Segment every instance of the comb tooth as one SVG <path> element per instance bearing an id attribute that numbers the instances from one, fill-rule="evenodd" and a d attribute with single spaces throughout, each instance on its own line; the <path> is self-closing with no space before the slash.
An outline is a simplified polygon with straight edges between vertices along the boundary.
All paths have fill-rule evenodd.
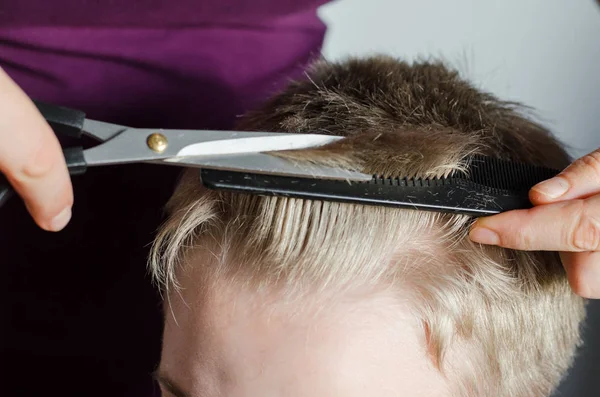
<path id="1" fill-rule="evenodd" d="M 448 177 L 438 177 L 436 176 L 428 178 L 416 177 L 398 177 L 386 176 L 379 174 L 374 176 L 372 183 L 377 185 L 394 186 L 425 187 L 449 185 L 454 184 L 457 179 L 465 179 L 477 184 L 482 185 L 496 192 L 525 190 L 542 180 L 550 177 L 554 175 L 553 170 L 536 167 L 526 164 L 504 160 L 496 158 L 478 155 L 473 155 L 469 160 L 467 164 L 468 172 L 454 172 Z"/>
<path id="2" fill-rule="evenodd" d="M 524 188 L 527 184 L 527 182 L 530 178 L 527 174 L 526 170 L 523 166 L 522 164 L 517 164 L 511 168 L 515 171 L 513 171 L 515 175 L 515 179 L 519 181 L 519 184 L 523 186 Z"/>
<path id="3" fill-rule="evenodd" d="M 492 170 L 492 164 L 486 161 L 479 156 L 475 156 L 472 163 L 473 165 L 471 172 L 472 172 L 471 180 L 472 179 L 474 183 L 485 184 L 489 181 L 486 181 L 486 175 L 491 175 L 493 171 Z"/>
<path id="4" fill-rule="evenodd" d="M 502 167 L 500 162 L 497 158 L 495 161 L 495 167 L 496 173 L 500 173 L 500 177 L 496 184 L 496 187 L 503 189 L 507 186 L 507 181 L 511 178 L 508 174 L 508 170 L 506 167 Z"/>
<path id="5" fill-rule="evenodd" d="M 496 159 L 494 159 L 490 162 L 489 166 L 486 183 L 491 184 L 489 185 L 494 184 L 494 180 L 491 175 L 497 175 L 497 178 L 496 183 L 501 182 L 503 179 L 502 171 L 498 169 L 498 164 Z"/>
<path id="6" fill-rule="evenodd" d="M 545 167 L 541 167 L 528 164 L 475 155 L 471 159 L 469 166 L 469 180 L 475 183 L 484 185 L 498 190 L 511 191 L 520 191 L 527 190 L 537 183 L 541 181 L 555 176 L 558 171 Z M 457 178 L 465 178 L 461 175 L 456 175 Z"/>
<path id="7" fill-rule="evenodd" d="M 530 177 L 528 177 L 524 166 L 521 164 L 512 163 L 511 168 L 514 172 L 514 179 L 513 184 L 518 190 L 526 189 L 527 184 Z"/>
<path id="8" fill-rule="evenodd" d="M 498 165 L 497 168 L 502 170 L 502 178 L 500 181 L 499 188 L 504 189 L 506 188 L 510 179 L 508 167 L 500 167 L 500 162 L 497 160 Z"/>
<path id="9" fill-rule="evenodd" d="M 498 159 L 494 159 L 493 162 L 493 173 L 489 175 L 497 175 L 497 177 L 495 181 L 491 178 L 490 184 L 493 184 L 498 187 L 502 189 L 503 183 L 506 177 L 505 174 L 505 170 L 503 167 L 499 167 Z"/>
<path id="10" fill-rule="evenodd" d="M 473 169 L 473 175 L 472 179 L 477 183 L 481 183 L 485 182 L 482 179 L 484 174 L 490 170 L 486 169 L 489 168 L 489 163 L 483 162 L 481 158 L 478 157 L 475 161 L 475 163 Z"/>
<path id="11" fill-rule="evenodd" d="M 519 172 L 519 167 L 516 167 L 514 163 L 506 166 L 505 168 L 507 176 L 505 179 L 505 188 L 507 189 L 509 188 L 512 181 L 516 180 L 518 181 L 522 181 L 522 177 L 523 173 Z"/>
<path id="12" fill-rule="evenodd" d="M 512 183 L 516 177 L 516 175 L 511 175 L 511 171 L 514 171 L 514 167 L 511 166 L 511 164 L 507 164 L 505 163 L 503 167 L 502 164 L 500 160 L 497 160 L 498 164 L 498 168 L 502 169 L 503 171 L 503 176 L 501 182 L 497 187 L 500 189 L 509 189 Z"/>
<path id="13" fill-rule="evenodd" d="M 478 158 L 477 156 L 473 156 L 470 163 L 469 162 L 467 174 L 469 175 L 469 179 L 475 181 L 477 181 L 480 170 L 481 165 L 478 162 Z"/>
<path id="14" fill-rule="evenodd" d="M 518 164 L 517 168 L 519 180 L 525 186 L 520 186 L 518 187 L 526 188 L 527 185 L 529 185 L 529 181 L 531 177 L 527 175 L 527 171 L 525 165 L 523 164 Z"/>
<path id="15" fill-rule="evenodd" d="M 493 184 L 501 188 L 505 179 L 504 170 L 505 172 L 504 168 L 500 167 L 499 168 L 498 160 L 494 158 L 493 163 L 493 168 L 492 166 L 493 173 L 490 174 L 490 184 Z M 491 178 L 492 175 L 497 175 L 496 179 Z"/>
<path id="16" fill-rule="evenodd" d="M 502 167 L 500 162 L 501 161 L 497 159 L 495 160 L 496 166 L 496 172 L 500 171 L 500 179 L 496 182 L 498 182 L 496 186 L 497 188 L 504 189 L 508 186 L 508 181 L 510 180 L 509 171 L 507 167 Z"/>
<path id="17" fill-rule="evenodd" d="M 514 165 L 510 168 L 513 170 L 514 178 L 518 183 L 519 187 L 520 188 L 524 188 L 527 186 L 527 182 L 530 178 L 527 174 L 526 170 L 523 166 L 522 164 L 512 164 Z"/>
<path id="18" fill-rule="evenodd" d="M 481 168 L 481 174 L 479 175 L 480 179 L 478 182 L 482 183 L 486 183 L 485 179 L 484 181 L 486 173 L 488 175 L 493 175 L 494 169 L 494 165 L 493 161 L 483 161 L 482 159 L 481 164 L 483 165 Z"/>
<path id="19" fill-rule="evenodd" d="M 476 155 L 477 156 L 473 156 L 470 164 L 469 169 L 470 180 L 475 183 L 485 185 L 489 185 L 491 181 L 489 181 L 489 176 L 493 174 L 493 162 L 487 161 L 480 156 Z"/>

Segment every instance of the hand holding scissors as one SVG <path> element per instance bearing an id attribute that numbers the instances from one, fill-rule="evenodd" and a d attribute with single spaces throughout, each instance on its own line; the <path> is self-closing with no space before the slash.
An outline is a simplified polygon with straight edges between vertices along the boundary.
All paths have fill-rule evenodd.
<path id="1" fill-rule="evenodd" d="M 82 111 L 36 102 L 32 103 L 25 95 L 17 94 L 23 108 L 10 107 L 17 115 L 0 112 L 0 116 L 10 120 L 8 127 L 13 129 L 10 139 L 2 135 L 7 135 L 6 126 L 0 128 L 0 169 L 7 178 L 0 178 L 0 205 L 10 198 L 13 188 L 20 194 L 38 225 L 47 230 L 61 230 L 69 220 L 73 196 L 69 178 L 63 175 L 66 168 L 71 175 L 83 174 L 89 167 L 142 162 L 191 167 L 291 176 L 362 181 L 369 180 L 372 176 L 330 167 L 311 165 L 299 165 L 267 153 L 274 151 L 291 150 L 321 146 L 343 138 L 337 136 L 275 132 L 253 132 L 239 131 L 139 129 L 87 119 Z M 97 146 L 85 149 L 81 146 L 62 147 L 57 137 L 67 138 L 73 142 L 83 136 L 88 136 L 99 142 Z M 22 133 L 20 125 L 27 127 Z M 9 155 L 16 148 L 16 154 Z M 10 143 L 2 143 L 2 138 Z M 66 210 L 60 211 L 67 204 Z M 68 211 L 66 218 L 63 211 Z"/>

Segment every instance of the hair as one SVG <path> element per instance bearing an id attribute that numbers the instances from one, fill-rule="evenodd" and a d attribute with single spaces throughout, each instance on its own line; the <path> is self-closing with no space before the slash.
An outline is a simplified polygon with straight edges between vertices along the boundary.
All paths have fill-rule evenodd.
<path id="1" fill-rule="evenodd" d="M 281 197 L 271 197 L 207 190 L 201 184 L 197 170 L 187 170 L 167 206 L 169 217 L 157 235 L 150 262 L 151 272 L 165 294 L 177 289 L 177 275 L 189 270 L 189 266 L 202 266 L 207 280 L 221 278 L 257 288 L 276 287 L 283 293 L 333 291 L 355 285 L 382 285 L 410 298 L 435 365 L 448 379 L 455 396 L 549 396 L 571 364 L 579 341 L 579 326 L 584 317 L 584 301 L 571 291 L 558 255 L 552 252 L 523 252 L 472 243 L 467 234 L 473 219 L 464 215 Z M 283 157 L 386 175 L 429 177 L 446 175 L 462 167 L 467 156 L 477 154 L 559 168 L 569 165 L 570 157 L 545 128 L 525 116 L 525 108 L 476 89 L 441 62 L 422 61 L 412 64 L 378 55 L 367 59 L 351 58 L 335 64 L 320 60 L 307 72 L 304 80 L 292 82 L 284 91 L 241 119 L 238 129 L 322 133 L 348 137 L 317 149 L 277 153 Z M 200 252 L 204 258 L 200 263 L 189 259 Z"/>

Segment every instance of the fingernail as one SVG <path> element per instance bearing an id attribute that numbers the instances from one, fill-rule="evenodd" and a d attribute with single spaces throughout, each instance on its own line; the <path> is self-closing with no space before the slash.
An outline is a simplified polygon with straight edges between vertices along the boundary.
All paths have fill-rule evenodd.
<path id="1" fill-rule="evenodd" d="M 72 212 L 70 207 L 68 207 L 63 210 L 57 215 L 53 218 L 50 225 L 51 231 L 59 231 L 63 229 L 68 223 L 70 221 Z"/>
<path id="2" fill-rule="evenodd" d="M 555 177 L 535 185 L 532 189 L 537 191 L 543 194 L 552 199 L 557 198 L 561 196 L 566 193 L 570 186 L 567 180 L 561 177 Z"/>
<path id="3" fill-rule="evenodd" d="M 496 245 L 500 243 L 499 235 L 495 232 L 489 229 L 482 227 L 475 227 L 470 231 L 469 236 L 472 241 L 483 244 Z"/>

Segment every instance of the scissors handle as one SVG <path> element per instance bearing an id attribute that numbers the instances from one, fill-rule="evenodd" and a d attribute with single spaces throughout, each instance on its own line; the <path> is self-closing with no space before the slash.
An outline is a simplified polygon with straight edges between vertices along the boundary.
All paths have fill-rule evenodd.
<path id="1" fill-rule="evenodd" d="M 48 104 L 44 102 L 33 100 L 38 110 L 57 135 L 73 138 L 80 138 L 83 130 L 85 118 L 85 113 L 81 111 L 65 107 Z"/>
<path id="2" fill-rule="evenodd" d="M 66 137 L 78 139 L 82 134 L 85 117 L 85 113 L 78 110 L 57 106 L 34 100 L 34 103 L 42 115 L 51 127 L 56 135 L 60 137 Z M 82 174 L 87 170 L 87 165 L 85 161 L 82 147 L 73 147 L 63 149 L 63 153 L 69 170 L 70 175 L 77 175 Z M 14 195 L 14 190 L 4 175 L 0 174 L 0 208 Z"/>

